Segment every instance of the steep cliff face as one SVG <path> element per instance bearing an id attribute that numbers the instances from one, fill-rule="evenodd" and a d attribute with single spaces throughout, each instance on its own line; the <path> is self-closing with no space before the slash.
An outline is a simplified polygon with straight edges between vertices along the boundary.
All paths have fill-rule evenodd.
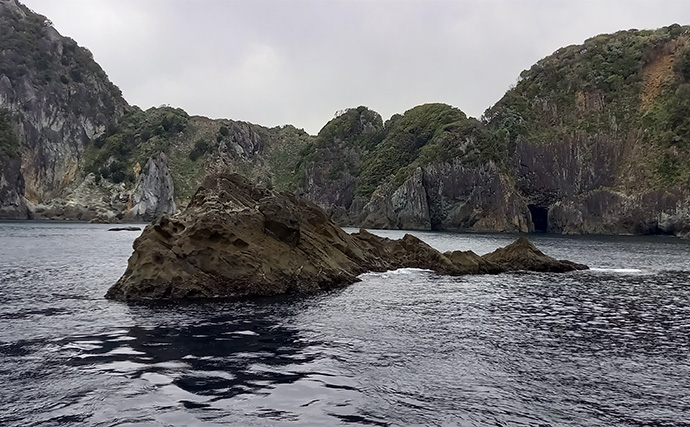
<path id="1" fill-rule="evenodd" d="M 690 73 L 690 28 L 674 25 L 654 31 L 627 31 L 594 37 L 582 45 L 563 48 L 524 72 L 518 85 L 485 114 L 487 127 L 505 148 L 518 191 L 524 196 L 533 214 L 540 217 L 541 230 L 562 233 L 646 234 L 652 233 L 686 234 L 690 219 L 682 215 L 687 210 L 690 193 Z"/>
<path id="2" fill-rule="evenodd" d="M 20 171 L 22 178 L 14 181 L 24 183 L 24 189 L 18 184 L 11 192 L 34 203 L 42 203 L 63 195 L 64 190 L 81 177 L 83 168 L 83 155 L 86 147 L 92 139 L 118 120 L 126 105 L 119 91 L 107 78 L 104 72 L 93 60 L 90 53 L 70 39 L 60 36 L 45 17 L 34 13 L 14 0 L 0 0 L 0 108 L 8 109 L 17 125 L 20 142 L 21 166 Z"/>
<path id="3" fill-rule="evenodd" d="M 30 209 L 26 201 L 23 196 L 24 192 L 24 181 L 21 172 L 21 159 L 18 157 L 8 157 L 0 155 L 0 219 L 27 219 L 30 215 Z"/>
<path id="4" fill-rule="evenodd" d="M 20 144 L 19 140 L 16 135 L 15 125 L 13 124 L 10 112 L 0 108 L 0 219 L 24 219 L 28 217 L 30 210 L 23 196 L 25 185 L 21 169 Z"/>
<path id="5" fill-rule="evenodd" d="M 164 153 L 159 153 L 156 157 L 149 158 L 144 168 L 138 178 L 137 183 L 131 196 L 132 204 L 132 208 L 126 215 L 126 219 L 133 220 L 150 221 L 163 214 L 172 214 L 176 213 L 177 209 L 174 199 L 174 187 L 171 174 L 168 165 L 168 160 Z"/>
<path id="6" fill-rule="evenodd" d="M 340 223 L 353 225 L 359 223 L 359 216 L 364 200 L 357 197 L 358 177 L 361 172 L 363 159 L 367 158 L 384 136 L 383 120 L 379 114 L 365 107 L 361 107 L 343 110 L 323 128 L 312 142 L 304 148 L 299 166 L 302 178 L 296 191 L 328 212 Z"/>
<path id="7" fill-rule="evenodd" d="M 292 126 L 269 128 L 245 122 L 192 117 L 181 109 L 164 106 L 143 110 L 128 105 L 87 50 L 57 33 L 47 20 L 14 0 L 0 0 L 0 218 L 43 218 L 105 221 L 148 220 L 186 205 L 206 174 L 237 172 L 269 189 L 294 191 L 323 208 L 338 224 L 382 228 L 487 231 L 631 234 L 657 233 L 687 235 L 690 230 L 690 28 L 675 25 L 652 31 L 626 31 L 594 37 L 582 45 L 564 47 L 522 73 L 518 84 L 477 120 L 446 104 L 422 104 L 384 122 L 379 114 L 362 106 L 341 111 L 314 137 Z"/>
<path id="8" fill-rule="evenodd" d="M 361 226 L 375 228 L 408 229 L 425 230 L 526 232 L 534 230 L 529 209 L 524 199 L 515 189 L 508 178 L 501 173 L 495 164 L 490 161 L 479 166 L 469 167 L 463 165 L 458 161 L 451 163 L 436 163 L 423 167 L 419 167 L 403 184 L 396 188 L 389 185 L 380 187 L 373 194 L 370 202 L 364 206 Z"/>
<path id="9" fill-rule="evenodd" d="M 312 200 L 328 211 L 341 224 L 375 228 L 492 231 L 529 231 L 531 226 L 530 212 L 523 197 L 515 190 L 512 178 L 495 162 L 505 158 L 505 154 L 496 152 L 481 123 L 466 116 L 461 110 L 444 104 L 425 104 L 393 117 L 382 126 L 360 126 L 369 117 L 379 117 L 364 107 L 353 109 L 331 121 L 317 137 L 321 145 L 311 158 L 307 157 L 302 191 Z"/>

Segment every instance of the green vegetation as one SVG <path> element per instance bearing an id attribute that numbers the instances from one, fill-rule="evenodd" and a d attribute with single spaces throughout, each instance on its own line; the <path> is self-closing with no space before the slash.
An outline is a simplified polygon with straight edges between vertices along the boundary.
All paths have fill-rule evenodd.
<path id="1" fill-rule="evenodd" d="M 20 143 L 13 129 L 11 113 L 5 109 L 0 109 L 0 157 L 17 157 L 20 153 Z"/>
<path id="2" fill-rule="evenodd" d="M 85 76 L 93 76 L 99 81 L 106 85 L 113 98 L 121 98 L 121 91 L 109 81 L 106 74 L 98 64 L 94 61 L 91 53 L 88 49 L 78 46 L 76 42 L 70 38 L 56 39 L 50 37 L 49 32 L 55 31 L 52 27 L 52 23 L 44 16 L 37 14 L 20 4 L 25 16 L 8 14 L 4 14 L 0 19 L 0 74 L 4 74 L 13 80 L 29 75 L 34 83 L 45 85 L 64 85 L 74 83 L 83 83 Z M 107 98 L 103 102 L 111 102 Z"/>
<path id="3" fill-rule="evenodd" d="M 194 147 L 190 152 L 189 155 L 190 160 L 195 161 L 208 152 L 211 147 L 209 143 L 202 139 L 200 139 L 195 142 Z"/>
<path id="4" fill-rule="evenodd" d="M 634 160 L 641 165 L 649 165 L 654 182 L 661 185 L 681 184 L 690 172 L 690 52 L 690 27 L 674 25 L 657 30 L 631 30 L 593 37 L 583 44 L 562 48 L 523 72 L 517 85 L 512 89 L 494 106 L 485 112 L 484 121 L 493 140 L 509 154 L 517 139 L 546 144 L 581 135 L 595 135 L 624 143 L 632 138 L 645 144 L 644 158 Z"/>
<path id="5" fill-rule="evenodd" d="M 303 150 L 311 143 L 313 138 L 302 129 L 298 129 L 290 125 L 272 129 L 275 133 L 274 139 L 267 154 L 267 159 L 272 176 L 269 184 L 275 189 L 281 191 L 289 191 L 293 190 L 297 187 L 299 175 L 297 166 L 300 162 Z"/>
<path id="6" fill-rule="evenodd" d="M 95 140 L 87 155 L 85 166 L 86 171 L 116 183 L 124 182 L 132 184 L 135 180 L 134 167 L 138 162 L 142 167 L 148 158 L 160 151 L 167 152 L 171 138 L 186 130 L 190 118 L 183 110 L 169 107 L 151 108 L 145 111 L 133 106 L 124 116 L 118 125 L 109 129 L 105 133 Z"/>
<path id="7" fill-rule="evenodd" d="M 473 119 L 468 119 L 462 111 L 445 104 L 425 104 L 409 110 L 403 115 L 393 116 L 386 124 L 384 138 L 372 153 L 364 159 L 361 173 L 359 177 L 357 194 L 367 199 L 375 189 L 392 175 L 397 186 L 409 177 L 416 167 L 425 165 L 435 161 L 447 161 L 464 156 L 463 142 L 467 137 L 477 136 L 481 131 L 481 124 Z"/>
<path id="8" fill-rule="evenodd" d="M 414 108 L 401 115 L 395 115 L 384 124 L 378 114 L 364 107 L 346 110 L 324 126 L 312 143 L 306 144 L 298 156 L 297 167 L 304 188 L 307 173 L 316 187 L 323 187 L 337 181 L 354 178 L 356 182 L 356 197 L 366 201 L 378 186 L 390 181 L 398 185 L 410 176 L 417 167 L 436 162 L 459 162 L 470 165 L 489 160 L 499 162 L 505 158 L 505 152 L 498 147 L 492 134 L 476 119 L 468 118 L 460 109 L 444 104 L 426 104 Z"/>
<path id="9" fill-rule="evenodd" d="M 356 177 L 361 174 L 361 161 L 369 155 L 378 146 L 385 136 L 385 132 L 382 119 L 379 114 L 363 106 L 345 110 L 327 123 L 312 142 L 302 147 L 296 167 L 299 172 L 297 176 L 304 180 L 310 167 L 315 167 L 324 172 L 320 177 L 326 177 L 324 182 L 319 181 L 318 185 L 326 185 L 335 181 L 343 179 L 345 175 Z"/>

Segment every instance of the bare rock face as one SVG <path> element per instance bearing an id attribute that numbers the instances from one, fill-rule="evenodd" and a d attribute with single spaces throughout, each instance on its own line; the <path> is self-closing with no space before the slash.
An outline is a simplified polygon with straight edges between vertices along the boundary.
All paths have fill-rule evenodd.
<path id="1" fill-rule="evenodd" d="M 557 261 L 542 254 L 530 245 L 520 244 L 509 251 L 510 256 L 480 257 L 473 253 L 459 251 L 443 254 L 411 235 L 405 235 L 401 240 L 389 240 L 364 231 L 350 235 L 333 223 L 322 209 L 314 204 L 290 193 L 278 193 L 251 184 L 243 177 L 232 174 L 207 177 L 184 212 L 174 217 L 164 215 L 148 226 L 134 243 L 134 252 L 130 258 L 126 272 L 106 294 L 107 298 L 129 301 L 167 299 L 229 298 L 247 296 L 272 295 L 291 292 L 302 293 L 343 286 L 353 283 L 361 273 L 407 267 L 424 268 L 451 275 L 504 272 L 523 268 L 540 271 L 568 271 L 584 267 L 571 263 L 563 263 L 557 268 L 552 267 Z M 521 252 L 527 262 L 519 264 Z"/>
<path id="2" fill-rule="evenodd" d="M 150 221 L 163 214 L 174 214 L 177 210 L 174 200 L 174 188 L 171 174 L 168 165 L 167 157 L 161 152 L 156 156 L 149 158 L 143 170 L 139 176 L 138 180 L 132 195 L 132 208 L 126 215 L 126 219 L 131 220 L 139 220 Z"/>
<path id="3" fill-rule="evenodd" d="M 589 268 L 584 265 L 565 260 L 558 260 L 546 255 L 538 249 L 524 237 L 520 237 L 513 243 L 503 248 L 500 248 L 482 257 L 484 260 L 494 264 L 508 271 L 513 270 L 524 270 L 546 272 L 564 272 L 576 270 L 583 270 Z"/>
<path id="4" fill-rule="evenodd" d="M 500 173 L 496 165 L 490 162 L 471 168 L 463 166 L 456 162 L 437 162 L 417 169 L 403 184 L 396 188 L 389 183 L 384 184 L 375 191 L 370 200 L 363 208 L 361 226 L 371 228 L 420 230 L 468 230 L 482 232 L 488 231 L 523 232 L 530 231 L 530 214 L 526 202 Z"/>
<path id="5" fill-rule="evenodd" d="M 25 198 L 23 197 L 24 185 L 23 176 L 20 171 L 21 161 L 20 157 L 14 157 L 4 158 L 0 155 L 0 219 L 27 219 L 29 215 L 30 209 Z"/>

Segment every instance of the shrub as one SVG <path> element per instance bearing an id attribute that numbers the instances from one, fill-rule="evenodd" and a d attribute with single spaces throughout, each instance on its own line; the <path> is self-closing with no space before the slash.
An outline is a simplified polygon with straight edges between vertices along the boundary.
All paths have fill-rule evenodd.
<path id="1" fill-rule="evenodd" d="M 194 147 L 189 154 L 189 158 L 193 161 L 195 161 L 206 153 L 210 149 L 209 145 L 204 139 L 200 139 L 195 142 Z"/>

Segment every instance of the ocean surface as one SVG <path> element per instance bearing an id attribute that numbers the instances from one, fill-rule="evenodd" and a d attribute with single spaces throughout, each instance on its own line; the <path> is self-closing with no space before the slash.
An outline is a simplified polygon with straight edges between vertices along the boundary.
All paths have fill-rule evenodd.
<path id="1" fill-rule="evenodd" d="M 107 232 L 108 225 L 11 222 L 0 223 L 0 426 L 208 426 L 355 425 L 398 426 L 419 425 L 468 426 L 690 426 L 690 242 L 666 237 L 569 237 L 533 234 L 532 241 L 548 254 L 591 265 L 592 270 L 565 274 L 523 273 L 458 277 L 447 277 L 414 268 L 361 276 L 362 281 L 343 289 L 310 296 L 199 304 L 128 305 L 103 299 L 104 292 L 123 274 L 137 232 Z M 482 254 L 511 242 L 516 236 L 495 234 L 418 233 L 413 233 L 439 250 L 470 249 Z M 404 233 L 387 231 L 379 234 L 398 238 Z"/>

